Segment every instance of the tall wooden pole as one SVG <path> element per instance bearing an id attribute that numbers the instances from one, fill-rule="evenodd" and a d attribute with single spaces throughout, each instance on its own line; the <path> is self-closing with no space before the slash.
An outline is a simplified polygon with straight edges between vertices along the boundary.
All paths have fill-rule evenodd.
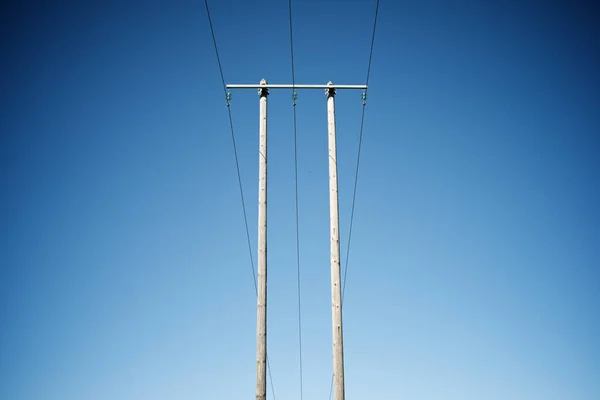
<path id="1" fill-rule="evenodd" d="M 329 171 L 330 223 L 330 236 L 331 273 L 332 295 L 332 319 L 333 341 L 333 361 L 334 383 L 334 400 L 344 400 L 345 396 L 344 387 L 343 335 L 342 320 L 341 293 L 340 248 L 339 237 L 339 216 L 336 139 L 335 104 L 334 105 L 335 87 L 326 89 L 327 99 L 328 127 Z M 333 86 L 332 81 L 327 84 Z"/>
<path id="2" fill-rule="evenodd" d="M 328 117 L 329 172 L 330 194 L 330 226 L 331 240 L 330 245 L 331 259 L 332 303 L 333 353 L 335 400 L 345 400 L 343 348 L 341 294 L 340 250 L 339 239 L 339 215 L 337 169 L 335 112 L 334 97 L 337 89 L 367 89 L 367 85 L 334 85 L 331 81 L 326 85 L 315 85 L 281 84 L 269 85 L 264 79 L 258 84 L 227 84 L 226 89 L 259 89 L 260 101 L 259 203 L 258 222 L 258 245 L 259 249 L 258 258 L 257 336 L 257 363 L 256 400 L 266 400 L 266 392 L 267 356 L 266 349 L 267 259 L 267 247 L 266 242 L 267 228 L 267 97 L 270 89 L 326 89 Z"/>
<path id="3" fill-rule="evenodd" d="M 267 103 L 268 89 L 266 88 L 259 88 L 260 103 L 260 128 L 259 151 L 259 195 L 258 226 L 258 283 L 257 306 L 257 343 L 256 388 L 256 400 L 266 400 L 266 375 L 267 341 L 266 324 L 267 312 L 266 308 L 267 302 L 267 188 Z M 263 78 L 260 85 L 266 85 L 267 83 Z"/>

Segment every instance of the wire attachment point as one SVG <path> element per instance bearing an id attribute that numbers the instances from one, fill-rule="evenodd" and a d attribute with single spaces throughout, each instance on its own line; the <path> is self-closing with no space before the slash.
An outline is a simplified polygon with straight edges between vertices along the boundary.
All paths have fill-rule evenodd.
<path id="1" fill-rule="evenodd" d="M 362 94 L 362 105 L 365 106 L 367 101 L 367 95 L 366 91 L 363 91 Z"/>
<path id="2" fill-rule="evenodd" d="M 228 108 L 230 106 L 231 98 L 231 92 L 228 90 L 226 94 L 226 99 Z"/>
<path id="3" fill-rule="evenodd" d="M 294 90 L 292 94 L 293 106 L 296 106 L 297 102 L 297 98 L 298 98 L 296 90 Z"/>

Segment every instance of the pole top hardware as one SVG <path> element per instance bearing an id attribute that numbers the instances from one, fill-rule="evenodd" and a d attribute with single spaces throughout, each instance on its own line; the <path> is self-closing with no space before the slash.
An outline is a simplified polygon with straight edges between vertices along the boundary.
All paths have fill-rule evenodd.
<path id="1" fill-rule="evenodd" d="M 260 97 L 264 97 L 268 96 L 269 93 L 267 81 L 265 79 L 261 79 L 260 84 L 258 87 L 258 93 Z"/>
<path id="2" fill-rule="evenodd" d="M 336 92 L 335 86 L 332 81 L 329 81 L 326 88 L 325 93 L 327 97 L 327 98 L 335 96 Z"/>

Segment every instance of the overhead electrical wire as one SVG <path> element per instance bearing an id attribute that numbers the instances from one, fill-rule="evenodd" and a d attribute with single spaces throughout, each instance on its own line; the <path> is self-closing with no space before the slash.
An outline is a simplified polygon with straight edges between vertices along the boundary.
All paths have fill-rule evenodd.
<path id="1" fill-rule="evenodd" d="M 342 290 L 342 304 L 347 278 L 348 264 L 351 241 L 356 198 L 357 187 L 360 164 L 360 159 L 362 144 L 364 121 L 366 107 L 367 89 L 365 89 L 363 96 L 362 111 L 360 127 L 359 140 L 357 155 L 353 193 L 348 241 L 347 248 L 344 272 L 344 276 Z M 369 57 L 366 80 L 365 86 L 368 86 L 370 75 L 376 28 L 379 4 L 379 0 L 377 0 L 374 20 L 372 36 Z"/>
<path id="2" fill-rule="evenodd" d="M 342 308 L 348 272 L 348 268 L 351 240 L 352 236 L 353 222 L 355 211 L 356 196 L 358 179 L 360 164 L 360 159 L 362 144 L 364 121 L 366 107 L 367 89 L 364 90 L 362 100 L 362 110 L 357 157 L 352 201 L 350 222 L 347 246 L 343 280 L 342 289 Z M 365 85 L 368 87 L 370 76 L 371 67 L 374 45 L 376 30 L 379 5 L 379 0 L 377 0 L 376 3 L 371 41 Z M 329 400 L 331 400 L 333 389 L 334 376 L 332 374 L 330 389 Z"/>
<path id="3" fill-rule="evenodd" d="M 244 196 L 238 157 L 236 142 L 233 125 L 230 101 L 230 96 L 227 90 L 220 58 L 215 34 L 208 4 L 208 0 L 204 0 L 210 28 L 222 84 L 226 100 L 232 143 L 238 180 L 242 208 L 248 247 L 251 267 L 255 290 L 256 295 L 258 296 L 257 282 L 256 277 L 256 272 L 254 264 L 250 237 Z M 267 367 L 272 395 L 274 400 L 275 400 L 275 395 L 269 359 L 267 355 Z"/>
<path id="4" fill-rule="evenodd" d="M 289 23 L 291 66 L 292 81 L 293 121 L 294 155 L 295 189 L 295 207 L 296 229 L 296 245 L 297 267 L 297 286 L 298 308 L 298 330 L 299 352 L 299 369 L 300 391 L 300 399 L 303 400 L 303 375 L 302 352 L 301 306 L 301 284 L 300 261 L 299 225 L 299 211 L 298 188 L 298 170 L 297 147 L 297 115 L 296 111 L 297 95 L 295 87 L 294 49 L 293 44 L 292 4 L 291 0 L 288 1 L 289 15 Z"/>

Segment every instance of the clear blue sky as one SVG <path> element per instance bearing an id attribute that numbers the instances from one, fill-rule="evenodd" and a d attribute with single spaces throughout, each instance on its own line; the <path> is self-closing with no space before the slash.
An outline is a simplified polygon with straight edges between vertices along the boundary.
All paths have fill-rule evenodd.
<path id="1" fill-rule="evenodd" d="M 383 1 L 381 5 L 372 67 L 344 312 L 347 399 L 482 400 L 596 400 L 600 398 L 600 55 L 599 9 L 589 2 L 497 1 Z M 240 399 L 254 398 L 256 305 L 225 103 L 203 2 L 58 2 L 3 5 L 0 108 L 1 150 L 0 398 L 5 400 Z M 305 399 L 328 399 L 332 365 L 328 216 L 328 187 L 325 95 L 320 91 L 302 91 L 297 105 Z M 299 399 L 293 149 L 291 92 L 273 90 L 269 98 L 269 353 L 277 399 Z M 364 84 L 375 1 L 293 1 L 297 83 Z M 211 10 L 227 83 L 291 82 L 287 1 L 212 0 Z M 232 109 L 254 256 L 256 252 L 258 149 L 258 97 L 254 90 L 233 92 Z M 361 108 L 360 92 L 339 92 L 337 97 L 342 255 L 346 249 Z"/>

